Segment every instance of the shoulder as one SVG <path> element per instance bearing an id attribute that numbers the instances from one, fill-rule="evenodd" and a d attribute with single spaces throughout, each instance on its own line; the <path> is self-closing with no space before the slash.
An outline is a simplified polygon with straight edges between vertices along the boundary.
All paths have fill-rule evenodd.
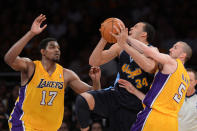
<path id="1" fill-rule="evenodd" d="M 35 65 L 34 61 L 31 60 L 31 59 L 24 57 L 22 57 L 22 58 L 27 65 L 27 71 L 33 72 L 31 71 L 35 69 Z"/>
<path id="2" fill-rule="evenodd" d="M 162 54 L 166 56 L 162 56 L 163 58 L 162 57 L 163 61 L 162 60 L 163 63 L 160 62 L 158 63 L 162 66 L 159 67 L 162 67 L 158 69 L 160 69 L 161 72 L 162 70 L 162 73 L 167 74 L 173 73 L 177 70 L 178 64 L 178 62 L 170 56 L 166 54 Z"/>
<path id="3" fill-rule="evenodd" d="M 73 71 L 69 69 L 63 68 L 63 71 L 64 75 L 71 75 L 75 73 Z"/>
<path id="4" fill-rule="evenodd" d="M 168 65 L 173 66 L 177 66 L 178 63 L 176 59 L 172 58 L 170 55 L 161 53 L 166 60 L 164 64 L 165 66 L 165 64 Z"/>
<path id="5" fill-rule="evenodd" d="M 78 79 L 79 78 L 77 74 L 73 71 L 69 69 L 63 68 L 63 72 L 64 78 L 67 82 L 68 81 L 75 79 Z"/>
<path id="6" fill-rule="evenodd" d="M 31 60 L 31 59 L 24 57 L 21 58 L 25 61 L 24 62 L 28 64 L 28 66 L 34 66 L 35 65 L 34 61 Z"/>

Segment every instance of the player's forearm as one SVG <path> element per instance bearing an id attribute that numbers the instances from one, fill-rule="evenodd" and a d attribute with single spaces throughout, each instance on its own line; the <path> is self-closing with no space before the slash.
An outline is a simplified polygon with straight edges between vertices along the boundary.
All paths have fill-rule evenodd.
<path id="1" fill-rule="evenodd" d="M 142 53 L 142 54 L 146 52 L 146 50 L 149 50 L 149 47 L 143 43 L 137 40 L 130 37 L 128 37 L 127 42 L 127 43 L 137 50 L 138 52 Z M 146 53 L 145 55 L 147 55 Z"/>
<path id="2" fill-rule="evenodd" d="M 145 94 L 144 94 L 140 91 L 136 89 L 136 92 L 135 90 L 134 95 L 140 99 L 141 101 L 145 98 Z"/>
<path id="3" fill-rule="evenodd" d="M 148 58 L 144 55 L 140 53 L 135 49 L 131 46 L 127 45 L 129 44 L 124 44 L 124 49 L 133 59 L 143 70 L 147 72 L 152 73 L 154 69 L 156 64 L 155 61 L 151 60 L 153 59 Z"/>
<path id="4" fill-rule="evenodd" d="M 92 66 L 100 66 L 101 64 L 102 58 L 102 54 L 103 50 L 107 43 L 103 38 L 99 41 L 99 43 L 98 44 L 92 53 L 89 59 L 89 64 Z"/>
<path id="5" fill-rule="evenodd" d="M 5 62 L 8 64 L 9 64 L 13 63 L 17 56 L 19 56 L 19 55 L 22 51 L 25 46 L 35 35 L 35 34 L 30 31 L 28 32 L 19 40 L 10 48 L 4 57 Z"/>

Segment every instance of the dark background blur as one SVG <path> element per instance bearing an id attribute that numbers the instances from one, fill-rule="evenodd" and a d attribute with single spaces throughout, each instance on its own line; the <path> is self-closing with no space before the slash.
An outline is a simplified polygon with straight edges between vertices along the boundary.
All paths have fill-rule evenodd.
<path id="1" fill-rule="evenodd" d="M 46 22 L 48 26 L 46 30 L 31 40 L 24 49 L 20 56 L 28 57 L 33 60 L 40 59 L 40 54 L 38 48 L 39 42 L 44 38 L 49 37 L 55 37 L 60 45 L 61 49 L 61 59 L 60 63 L 66 68 L 71 69 L 77 73 L 83 81 L 91 84 L 88 74 L 89 69 L 88 60 L 90 55 L 100 38 L 99 28 L 101 23 L 107 18 L 112 17 L 120 18 L 125 24 L 129 28 L 140 21 L 144 21 L 148 22 L 154 26 L 157 34 L 155 40 L 152 44 L 159 48 L 161 52 L 168 53 L 168 49 L 178 40 L 186 41 L 193 48 L 193 55 L 191 60 L 187 62 L 186 67 L 191 67 L 197 70 L 197 62 L 195 58 L 197 55 L 196 35 L 197 37 L 197 0 L 175 0 L 177 1 L 169 0 L 162 1 L 156 0 L 71 0 L 34 0 L 30 1 L 26 0 L 8 0 L 4 1 L 0 1 L 0 7 L 1 11 L 0 16 L 0 51 L 0 120 L 3 116 L 3 122 L 0 121 L 0 130 L 7 129 L 4 119 L 7 119 L 14 105 L 15 100 L 18 94 L 18 90 L 20 83 L 20 74 L 12 70 L 9 66 L 4 63 L 3 58 L 5 54 L 11 46 L 29 30 L 34 19 L 41 13 L 45 14 L 47 18 Z M 65 121 L 70 130 L 78 130 L 78 125 L 73 111 L 74 109 L 74 102 L 76 95 L 70 88 L 67 88 L 65 100 Z M 115 60 L 101 67 L 102 69 L 102 87 L 104 88 L 112 84 L 115 78 L 115 74 L 117 71 L 116 58 Z"/>

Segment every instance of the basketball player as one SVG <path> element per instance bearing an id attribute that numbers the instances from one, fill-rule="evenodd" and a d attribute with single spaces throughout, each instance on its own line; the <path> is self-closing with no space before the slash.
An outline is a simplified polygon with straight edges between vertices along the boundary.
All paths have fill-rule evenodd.
<path id="1" fill-rule="evenodd" d="M 148 74 L 154 72 L 155 64 L 153 60 L 143 56 L 136 53 L 130 54 L 130 55 L 121 49 L 117 43 L 112 45 L 108 50 L 104 50 L 107 43 L 105 39 L 101 38 L 98 44 L 92 53 L 89 60 L 89 64 L 92 66 L 99 66 L 104 64 L 117 57 L 119 58 L 119 71 L 116 80 L 112 86 L 108 88 L 102 90 L 94 91 L 83 93 L 77 97 L 76 102 L 76 113 L 81 126 L 81 131 L 86 131 L 89 129 L 90 119 L 90 111 L 94 111 L 93 112 L 109 119 L 109 125 L 110 131 L 129 131 L 131 126 L 135 121 L 138 112 L 143 108 L 141 102 L 135 95 L 131 94 L 123 88 L 119 88 L 119 84 L 117 82 L 119 78 L 125 79 L 129 81 L 145 94 L 148 91 L 153 79 L 153 75 Z M 131 28 L 129 33 L 129 37 L 135 38 L 141 41 L 147 45 L 152 42 L 155 32 L 154 28 L 149 24 L 144 22 L 140 22 Z M 144 70 L 141 69 L 140 66 L 144 68 Z"/>
<path id="2" fill-rule="evenodd" d="M 69 85 L 72 89 L 78 93 L 81 93 L 93 89 L 100 89 L 100 72 L 99 68 L 95 68 L 90 70 L 90 75 L 93 82 L 93 88 L 80 80 L 78 76 L 72 71 L 64 68 L 60 65 L 56 63 L 60 60 L 60 49 L 59 45 L 55 39 L 51 38 L 44 39 L 40 44 L 40 51 L 42 55 L 41 61 L 33 61 L 28 58 L 18 57 L 22 50 L 33 37 L 41 33 L 47 26 L 40 27 L 41 25 L 46 19 L 45 15 L 40 14 L 34 21 L 30 30 L 17 42 L 16 42 L 6 54 L 4 58 L 6 63 L 15 70 L 21 72 L 21 84 L 19 96 L 15 104 L 15 106 L 11 114 L 9 121 L 9 126 L 11 131 L 57 131 L 61 125 L 63 117 L 64 105 L 64 92 L 67 85 Z"/>
<path id="3" fill-rule="evenodd" d="M 113 35 L 117 40 L 119 45 L 125 50 L 129 51 L 133 47 L 145 56 L 150 57 L 160 64 L 154 78 L 152 85 L 146 96 L 142 97 L 137 90 L 137 92 L 130 89 L 131 93 L 133 92 L 134 94 L 143 100 L 143 104 L 146 106 L 143 111 L 138 114 L 136 122 L 132 125 L 131 131 L 178 131 L 178 113 L 183 103 L 187 89 L 189 86 L 190 81 L 189 76 L 186 71 L 183 64 L 191 57 L 192 51 L 190 47 L 187 43 L 180 41 L 174 44 L 174 45 L 170 50 L 170 55 L 165 54 L 161 53 L 153 48 L 149 47 L 143 43 L 139 41 L 128 36 L 128 28 L 121 28 L 121 32 L 117 35 L 113 34 Z M 121 87 L 128 88 L 132 86 L 126 86 L 130 83 L 124 80 L 120 80 Z"/>
<path id="4" fill-rule="evenodd" d="M 178 123 L 179 131 L 197 131 L 197 96 L 196 92 L 195 87 L 197 84 L 197 72 L 195 70 L 191 69 L 187 69 L 188 74 L 190 78 L 190 85 L 187 91 L 186 96 L 186 97 L 182 106 L 179 112 L 178 121 L 179 119 Z"/>

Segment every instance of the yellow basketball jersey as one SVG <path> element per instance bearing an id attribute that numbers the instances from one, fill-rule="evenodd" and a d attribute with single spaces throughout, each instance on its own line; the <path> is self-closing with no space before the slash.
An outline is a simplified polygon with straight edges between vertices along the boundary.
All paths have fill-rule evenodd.
<path id="1" fill-rule="evenodd" d="M 159 71 L 155 74 L 155 77 L 151 87 L 144 99 L 143 102 L 146 106 L 144 110 L 138 114 L 136 122 L 132 127 L 131 131 L 178 131 L 178 113 L 182 105 L 185 98 L 186 92 L 189 86 L 189 76 L 183 65 L 181 61 L 177 59 L 177 68 L 175 72 L 170 74 L 164 74 Z"/>
<path id="2" fill-rule="evenodd" d="M 47 71 L 45 70 L 40 61 L 34 61 L 35 66 L 35 70 L 31 80 L 29 81 L 27 85 L 21 87 L 20 90 L 19 96 L 16 102 L 14 110 L 13 110 L 11 115 L 9 121 L 12 125 L 13 126 L 17 126 L 26 125 L 33 128 L 40 130 L 47 131 L 57 131 L 57 130 L 61 125 L 63 117 L 64 107 L 64 92 L 65 88 L 64 86 L 63 67 L 58 64 L 56 64 L 56 68 L 53 74 L 49 75 Z"/>
<path id="3" fill-rule="evenodd" d="M 143 101 L 144 104 L 150 108 L 154 109 L 165 114 L 171 115 L 172 116 L 177 117 L 179 111 L 184 101 L 185 96 L 187 89 L 188 89 L 190 80 L 186 70 L 185 70 L 184 66 L 180 60 L 178 58 L 177 61 L 177 68 L 175 72 L 171 74 L 162 74 L 159 70 L 156 74 L 152 85 L 150 90 Z"/>

